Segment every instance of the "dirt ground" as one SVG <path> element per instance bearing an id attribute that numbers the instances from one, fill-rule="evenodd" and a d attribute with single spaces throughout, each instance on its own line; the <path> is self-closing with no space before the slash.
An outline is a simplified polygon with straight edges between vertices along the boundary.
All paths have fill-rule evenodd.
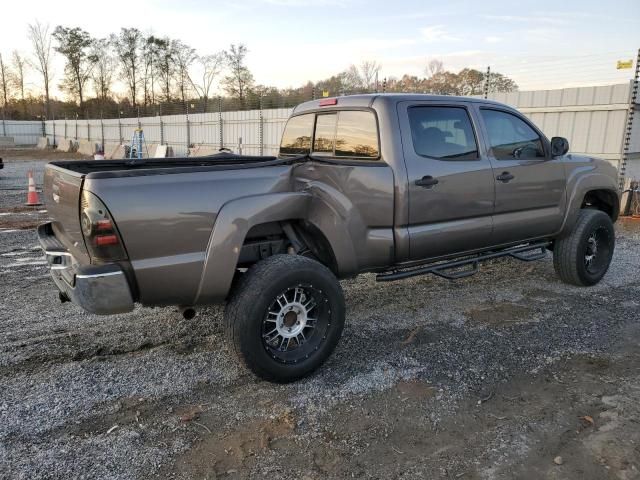
<path id="1" fill-rule="evenodd" d="M 484 265 L 476 276 L 455 282 L 427 276 L 391 283 L 377 283 L 371 274 L 343 282 L 348 310 L 344 335 L 334 355 L 321 370 L 309 378 L 287 386 L 261 382 L 241 368 L 223 342 L 220 306 L 201 310 L 193 321 L 184 320 L 174 308 L 139 308 L 128 314 L 105 317 L 91 315 L 68 303 L 59 304 L 32 226 L 48 217 L 44 208 L 24 209 L 26 169 L 33 169 L 40 187 L 44 163 L 37 151 L 2 151 L 6 169 L 0 171 L 0 478 L 15 479 L 166 479 L 315 479 L 338 478 L 415 479 L 640 479 L 640 220 L 618 222 L 616 251 L 610 271 L 599 285 L 586 289 L 563 285 L 555 276 L 550 258 L 527 265 L 513 260 L 497 260 Z"/>

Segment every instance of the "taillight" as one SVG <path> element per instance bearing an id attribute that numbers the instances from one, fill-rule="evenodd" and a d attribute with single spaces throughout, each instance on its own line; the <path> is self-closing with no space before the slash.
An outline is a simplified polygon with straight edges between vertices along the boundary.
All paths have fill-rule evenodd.
<path id="1" fill-rule="evenodd" d="M 85 190 L 82 194 L 80 218 L 82 231 L 87 249 L 92 260 L 98 262 L 126 260 L 127 258 L 123 245 L 112 218 L 104 204 L 93 194 Z"/>

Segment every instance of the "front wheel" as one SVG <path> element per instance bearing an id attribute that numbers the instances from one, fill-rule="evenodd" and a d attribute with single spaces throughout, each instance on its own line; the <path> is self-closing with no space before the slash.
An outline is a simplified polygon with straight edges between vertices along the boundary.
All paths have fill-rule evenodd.
<path id="1" fill-rule="evenodd" d="M 276 382 L 290 382 L 308 375 L 320 366 L 332 352 L 340 339 L 344 323 L 345 311 L 343 294 L 339 283 L 331 271 L 319 262 L 305 257 L 292 255 L 275 255 L 257 263 L 246 272 L 233 291 L 225 311 L 226 335 L 230 344 L 240 359 L 250 370 L 263 379 Z"/>
<path id="2" fill-rule="evenodd" d="M 579 215 L 571 233 L 566 237 L 555 241 L 553 255 L 555 270 L 563 282 L 579 286 L 590 286 L 599 282 L 608 270 L 613 255 L 615 244 L 615 234 L 613 224 L 609 216 L 600 210 L 585 209 L 580 211 Z"/>

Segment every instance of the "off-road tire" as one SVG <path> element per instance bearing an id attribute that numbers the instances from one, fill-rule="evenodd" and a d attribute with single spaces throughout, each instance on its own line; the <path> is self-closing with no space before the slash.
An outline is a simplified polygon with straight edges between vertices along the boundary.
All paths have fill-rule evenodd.
<path id="1" fill-rule="evenodd" d="M 569 235 L 555 241 L 553 252 L 554 269 L 562 281 L 569 284 L 580 286 L 589 286 L 597 284 L 607 272 L 613 255 L 615 244 L 615 234 L 613 224 L 609 216 L 603 211 L 592 209 L 582 209 L 579 214 L 573 229 Z M 586 261 L 590 254 L 590 248 L 594 241 L 595 234 L 600 244 L 596 251 L 595 257 L 599 263 L 593 266 Z M 598 251 L 601 256 L 597 259 Z"/>
<path id="2" fill-rule="evenodd" d="M 245 366 L 262 379 L 279 383 L 291 382 L 311 374 L 330 356 L 340 339 L 344 325 L 345 309 L 343 293 L 338 281 L 332 272 L 322 264 L 307 257 L 292 255 L 274 255 L 253 265 L 239 280 L 231 294 L 225 310 L 225 332 L 228 343 Z M 294 290 L 294 297 L 298 287 L 307 289 L 323 301 L 317 308 L 322 309 L 323 329 L 310 327 L 309 342 L 295 347 L 312 349 L 300 358 L 279 358 L 291 355 L 288 344 L 285 351 L 275 350 L 264 337 L 268 319 L 276 302 L 281 300 L 283 292 Z"/>

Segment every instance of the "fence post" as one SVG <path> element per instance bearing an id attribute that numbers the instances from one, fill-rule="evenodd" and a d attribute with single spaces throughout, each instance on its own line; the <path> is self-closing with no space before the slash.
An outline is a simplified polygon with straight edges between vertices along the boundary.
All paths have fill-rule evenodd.
<path id="1" fill-rule="evenodd" d="M 78 116 L 76 113 L 75 126 L 75 140 L 78 140 Z"/>
<path id="2" fill-rule="evenodd" d="M 45 117 L 42 117 L 41 126 L 42 133 L 42 137 L 45 137 L 46 135 L 46 128 Z"/>
<path id="3" fill-rule="evenodd" d="M 158 112 L 159 112 L 159 118 L 160 138 L 160 144 L 163 145 L 165 144 L 164 139 L 164 125 L 162 119 L 162 108 L 161 104 L 160 104 Z"/>
<path id="4" fill-rule="evenodd" d="M 65 141 L 67 138 L 67 118 L 65 115 L 64 128 L 64 135 Z"/>
<path id="5" fill-rule="evenodd" d="M 489 98 L 488 97 L 490 82 L 490 66 L 487 67 L 483 91 L 483 98 L 485 99 Z"/>
<path id="6" fill-rule="evenodd" d="M 626 120 L 626 126 L 623 139 L 621 160 L 619 168 L 619 190 L 623 190 L 625 185 L 626 169 L 629 154 L 636 103 L 638 99 L 638 92 L 640 77 L 640 49 L 638 49 L 634 78 L 632 82 L 629 101 L 629 107 Z"/>
<path id="7" fill-rule="evenodd" d="M 264 133 L 263 102 L 263 98 L 260 94 L 259 103 L 259 155 L 263 157 L 264 147 Z"/>
<path id="8" fill-rule="evenodd" d="M 189 114 L 188 109 L 189 111 L 189 106 L 190 105 L 186 104 L 186 109 L 185 113 L 186 119 L 186 142 L 187 152 L 190 147 L 191 143 L 190 134 L 190 127 Z"/>
<path id="9" fill-rule="evenodd" d="M 90 125 L 90 121 L 88 119 L 86 120 L 87 124 L 86 123 L 87 131 L 87 141 L 90 141 L 91 139 Z"/>
<path id="10" fill-rule="evenodd" d="M 53 117 L 52 122 L 52 146 L 55 146 L 56 144 L 56 129 L 55 116 L 56 115 L 52 114 Z"/>
<path id="11" fill-rule="evenodd" d="M 223 133 L 223 129 L 222 108 L 222 99 L 220 95 L 218 98 L 218 108 L 219 130 L 219 148 L 222 149 L 224 148 Z"/>
<path id="12" fill-rule="evenodd" d="M 105 141 L 104 128 L 103 117 L 103 113 L 101 112 L 100 124 L 101 130 L 101 143 L 102 151 L 104 154 L 106 149 L 105 146 Z"/>
<path id="13" fill-rule="evenodd" d="M 387 80 L 386 76 L 383 80 L 382 87 L 382 93 L 384 93 L 386 92 L 387 84 Z"/>
<path id="14" fill-rule="evenodd" d="M 2 118 L 3 136 L 7 137 L 6 136 L 6 122 L 5 115 L 6 117 L 5 109 L 6 111 L 6 106 L 3 106 L 2 114 Z"/>
<path id="15" fill-rule="evenodd" d="M 121 119 L 121 113 L 119 109 L 118 114 L 118 129 L 119 143 L 122 144 L 123 144 L 122 130 Z"/>

